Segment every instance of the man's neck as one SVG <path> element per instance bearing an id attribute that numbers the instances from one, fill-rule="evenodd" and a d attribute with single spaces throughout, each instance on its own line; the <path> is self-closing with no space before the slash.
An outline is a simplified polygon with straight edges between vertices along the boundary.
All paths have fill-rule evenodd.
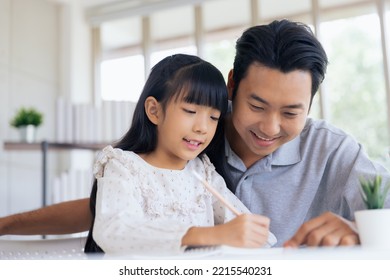
<path id="1" fill-rule="evenodd" d="M 231 115 L 228 115 L 225 119 L 225 131 L 226 137 L 229 143 L 230 147 L 234 152 L 243 162 L 247 169 L 248 168 L 249 168 L 259 160 L 263 158 L 251 152 L 245 144 L 241 137 L 235 129 L 231 119 Z"/>

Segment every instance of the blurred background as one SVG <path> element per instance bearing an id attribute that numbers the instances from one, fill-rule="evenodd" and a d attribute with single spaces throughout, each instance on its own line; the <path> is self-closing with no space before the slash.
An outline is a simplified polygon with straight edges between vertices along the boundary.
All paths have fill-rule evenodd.
<path id="1" fill-rule="evenodd" d="M 129 0 L 125 1 L 105 0 L 0 0 L 0 144 L 20 141 L 18 131 L 10 125 L 10 120 L 20 107 L 33 107 L 44 114 L 44 122 L 38 129 L 37 141 L 103 144 L 119 138 L 130 126 L 131 112 L 151 67 L 166 55 L 180 52 L 198 55 L 216 65 L 226 77 L 233 64 L 235 42 L 244 30 L 250 26 L 285 18 L 308 24 L 324 46 L 330 61 L 326 78 L 317 95 L 310 114 L 314 118 L 323 118 L 351 134 L 362 144 L 372 158 L 390 167 L 388 156 L 390 121 L 390 76 L 389 72 L 390 34 L 390 0 L 175 0 Z M 43 204 L 42 191 L 42 152 L 39 146 L 31 149 L 8 149 L 0 145 L 0 216 L 39 207 Z M 88 196 L 92 178 L 91 171 L 95 151 L 69 149 L 49 150 L 47 156 L 47 204 L 77 197 Z M 69 192 L 57 191 L 64 185 L 71 186 Z"/>

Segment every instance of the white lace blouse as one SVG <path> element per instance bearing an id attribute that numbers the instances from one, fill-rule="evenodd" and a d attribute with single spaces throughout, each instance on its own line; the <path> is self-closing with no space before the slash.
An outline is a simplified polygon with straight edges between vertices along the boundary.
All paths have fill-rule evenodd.
<path id="1" fill-rule="evenodd" d="M 178 252 L 182 250 L 181 243 L 182 238 L 191 226 L 211 226 L 229 221 L 235 216 L 205 189 L 200 181 L 192 174 L 193 169 L 202 176 L 242 213 L 248 213 L 248 210 L 235 195 L 228 190 L 223 179 L 217 172 L 207 156 L 189 161 L 184 170 L 173 170 L 157 168 L 147 163 L 135 153 L 107 146 L 100 154 L 94 167 L 94 171 L 98 186 L 96 201 L 96 214 L 93 232 L 93 236 L 98 245 L 107 253 L 144 253 L 156 251 L 165 252 Z M 275 243 L 274 236 L 270 234 L 271 243 Z"/>

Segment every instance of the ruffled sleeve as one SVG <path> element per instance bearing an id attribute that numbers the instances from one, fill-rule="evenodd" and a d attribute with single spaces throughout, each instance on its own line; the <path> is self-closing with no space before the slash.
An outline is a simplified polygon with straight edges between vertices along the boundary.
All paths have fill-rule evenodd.
<path id="1" fill-rule="evenodd" d="M 122 167 L 126 167 L 134 174 L 132 175 L 136 174 L 137 169 L 136 171 L 132 169 L 136 169 L 136 165 L 131 165 L 132 161 L 128 158 L 123 150 L 117 148 L 113 148 L 113 147 L 109 145 L 104 148 L 97 156 L 93 169 L 93 173 L 96 179 L 100 178 L 104 176 L 104 171 L 105 165 L 110 161 L 108 160 L 114 159 L 124 166 Z"/>

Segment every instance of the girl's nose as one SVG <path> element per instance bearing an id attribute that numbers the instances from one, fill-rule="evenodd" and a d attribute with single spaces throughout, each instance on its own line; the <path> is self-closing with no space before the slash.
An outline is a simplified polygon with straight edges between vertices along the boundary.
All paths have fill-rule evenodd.
<path id="1" fill-rule="evenodd" d="M 193 128 L 195 132 L 200 133 L 202 134 L 207 133 L 208 127 L 208 121 L 209 117 L 207 116 L 199 116 L 196 120 L 194 124 Z"/>

